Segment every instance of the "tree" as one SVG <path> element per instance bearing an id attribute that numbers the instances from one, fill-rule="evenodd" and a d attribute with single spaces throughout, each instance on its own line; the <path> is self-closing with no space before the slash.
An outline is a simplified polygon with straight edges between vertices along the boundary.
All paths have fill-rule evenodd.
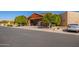
<path id="1" fill-rule="evenodd" d="M 22 26 L 27 25 L 28 21 L 26 17 L 24 16 L 17 16 L 15 19 L 15 23 L 19 25 L 20 26 Z"/>
<path id="2" fill-rule="evenodd" d="M 61 19 L 60 15 L 55 14 L 54 13 L 53 18 L 51 22 L 57 26 L 59 26 L 61 23 Z"/>
<path id="3" fill-rule="evenodd" d="M 43 23 L 48 24 L 48 25 L 50 28 L 53 24 L 57 26 L 60 25 L 61 21 L 61 19 L 60 15 L 50 13 L 46 13 L 43 17 Z"/>
<path id="4" fill-rule="evenodd" d="M 46 13 L 43 17 L 43 23 L 48 24 L 49 27 L 52 25 L 53 15 L 52 13 Z"/>

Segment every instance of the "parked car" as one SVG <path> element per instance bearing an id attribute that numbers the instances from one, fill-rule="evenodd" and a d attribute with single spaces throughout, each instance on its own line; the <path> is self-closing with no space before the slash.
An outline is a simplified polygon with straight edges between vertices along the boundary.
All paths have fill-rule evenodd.
<path id="1" fill-rule="evenodd" d="M 69 24 L 67 28 L 67 31 L 72 31 L 79 32 L 79 24 Z"/>

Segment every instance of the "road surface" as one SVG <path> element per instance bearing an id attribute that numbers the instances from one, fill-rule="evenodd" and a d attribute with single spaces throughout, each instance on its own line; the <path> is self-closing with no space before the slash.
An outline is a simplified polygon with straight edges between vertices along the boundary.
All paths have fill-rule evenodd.
<path id="1" fill-rule="evenodd" d="M 45 32 L 37 31 L 22 29 L 11 28 L 5 27 L 0 27 L 0 47 L 79 47 L 79 36 L 77 35 L 64 34 L 56 33 Z"/>

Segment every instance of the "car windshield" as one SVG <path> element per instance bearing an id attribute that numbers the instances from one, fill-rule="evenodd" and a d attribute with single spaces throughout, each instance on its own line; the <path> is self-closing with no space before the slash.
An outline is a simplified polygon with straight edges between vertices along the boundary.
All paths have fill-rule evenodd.
<path id="1" fill-rule="evenodd" d="M 67 27 L 70 27 L 79 28 L 79 24 L 71 24 Z"/>

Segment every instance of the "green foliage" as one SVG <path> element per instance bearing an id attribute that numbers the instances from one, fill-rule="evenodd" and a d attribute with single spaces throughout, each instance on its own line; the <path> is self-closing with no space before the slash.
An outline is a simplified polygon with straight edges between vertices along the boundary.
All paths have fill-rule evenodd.
<path id="1" fill-rule="evenodd" d="M 27 25 L 28 21 L 26 17 L 24 16 L 17 16 L 15 19 L 15 23 L 19 25 L 19 26 L 22 25 L 22 26 Z"/>
<path id="2" fill-rule="evenodd" d="M 54 14 L 53 16 L 52 23 L 56 25 L 57 26 L 59 26 L 61 22 L 61 18 L 60 15 L 58 15 Z"/>
<path id="3" fill-rule="evenodd" d="M 46 13 L 43 18 L 43 23 L 50 24 L 48 25 L 53 25 L 53 24 L 57 26 L 60 25 L 61 21 L 61 19 L 60 15 L 58 15 L 50 13 Z"/>
<path id="4" fill-rule="evenodd" d="M 43 22 L 45 23 L 49 23 L 47 24 L 51 23 L 52 17 L 53 16 L 52 13 L 46 13 L 43 17 Z"/>
<path id="5" fill-rule="evenodd" d="M 8 21 L 7 20 L 3 20 L 3 21 L 0 22 L 2 23 L 8 23 Z"/>
<path id="6" fill-rule="evenodd" d="M 9 24 L 6 26 L 11 27 L 14 25 Z"/>

